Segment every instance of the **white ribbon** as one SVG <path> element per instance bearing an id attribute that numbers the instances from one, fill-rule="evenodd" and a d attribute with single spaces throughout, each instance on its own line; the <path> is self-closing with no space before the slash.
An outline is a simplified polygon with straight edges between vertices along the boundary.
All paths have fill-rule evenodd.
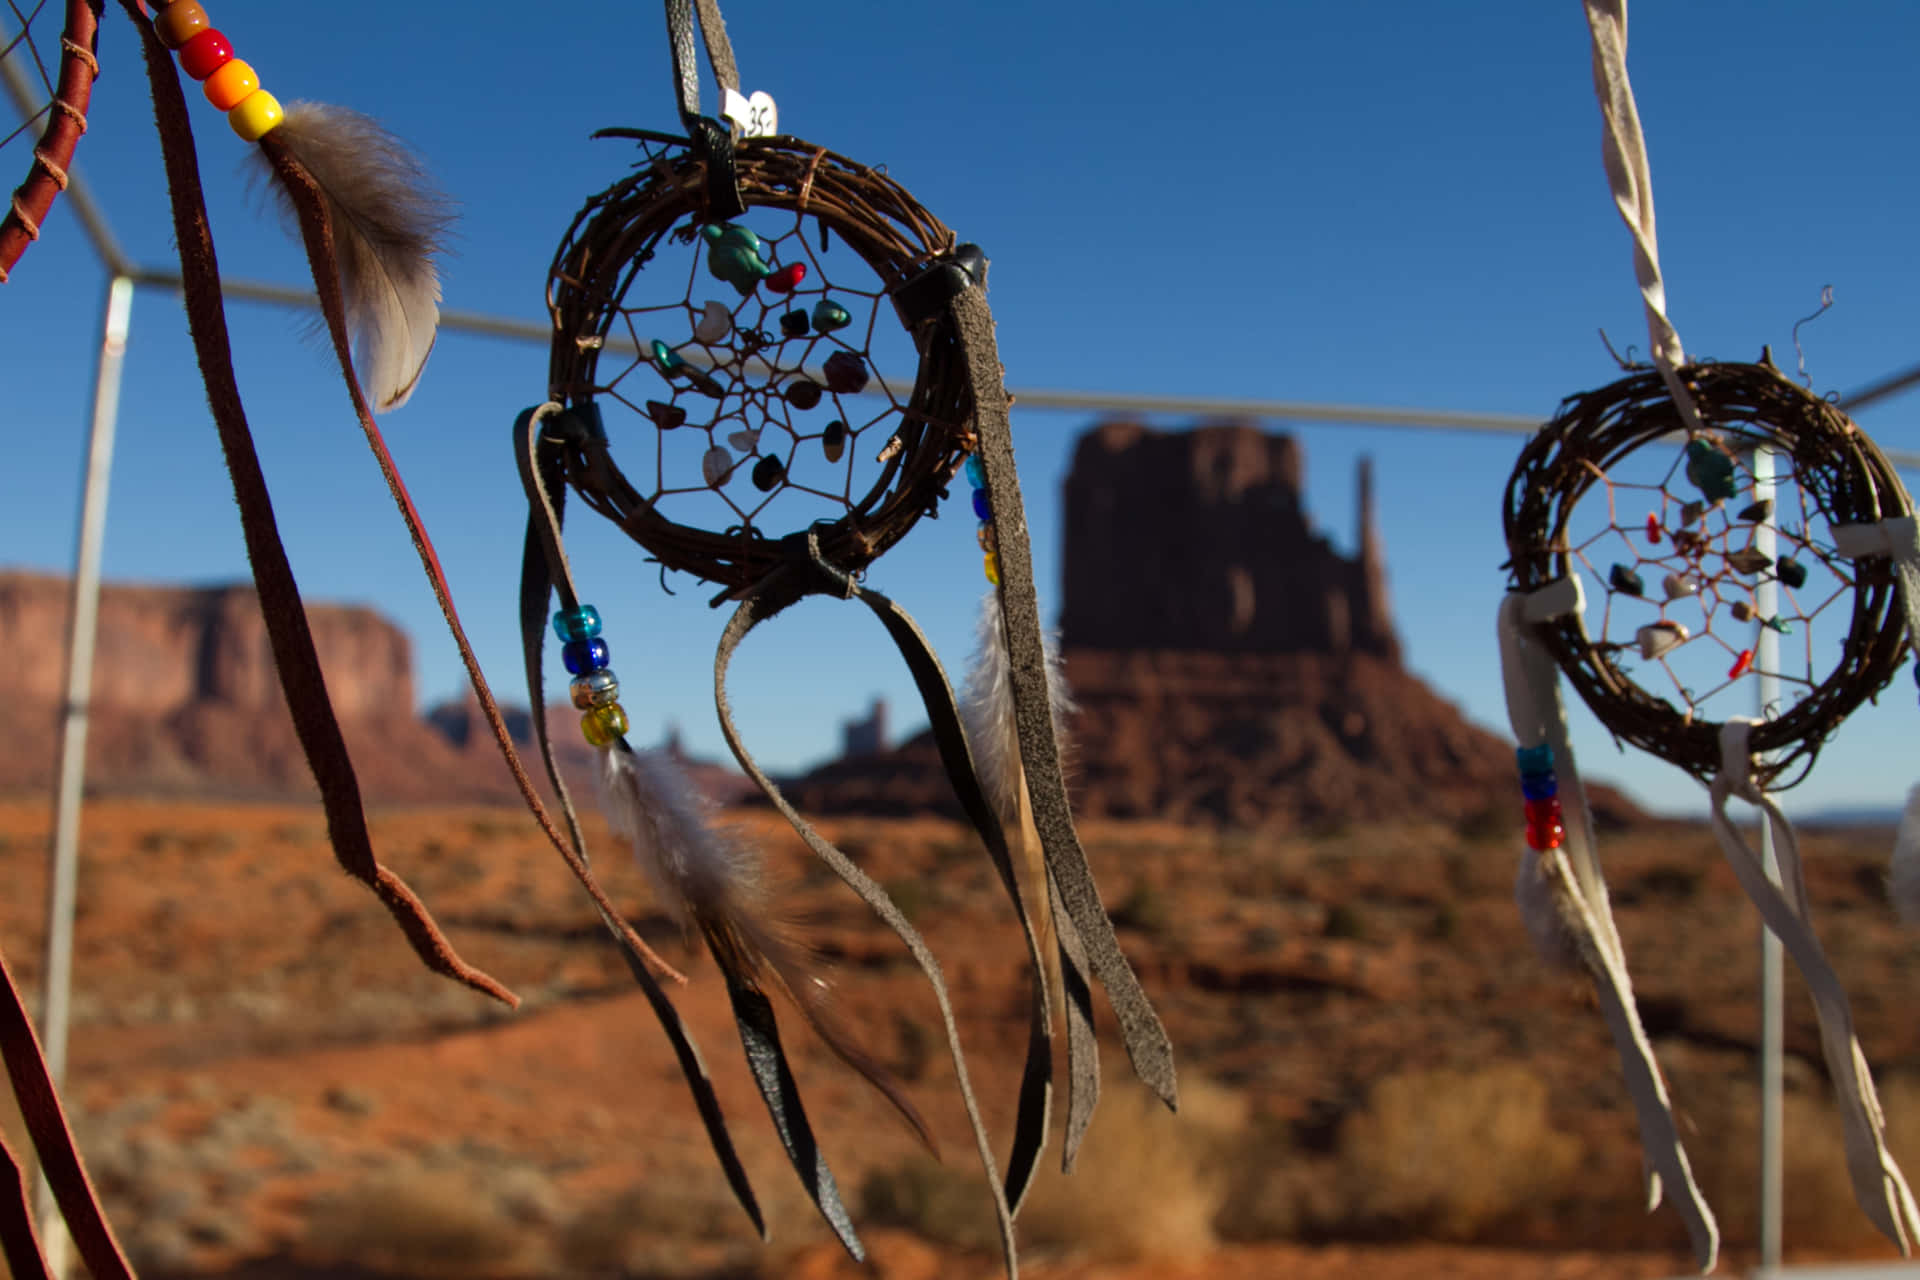
<path id="1" fill-rule="evenodd" d="M 1659 1204 L 1664 1183 L 1687 1227 L 1696 1261 L 1704 1273 L 1714 1267 L 1719 1242 L 1716 1220 L 1694 1180 L 1653 1050 L 1640 1019 L 1598 857 L 1591 816 L 1572 751 L 1556 665 L 1532 629 L 1538 623 L 1581 611 L 1583 594 L 1578 576 L 1569 576 L 1534 592 L 1508 594 L 1500 606 L 1498 631 L 1508 711 L 1520 747 L 1551 746 L 1565 832 L 1563 846 L 1530 857 L 1556 908 L 1559 926 L 1570 934 L 1594 982 L 1603 1013 L 1617 1048 L 1640 1128 L 1650 1211 Z M 1522 863 L 1522 889 L 1530 869 Z"/>
<path id="2" fill-rule="evenodd" d="M 1910 1236 L 1920 1229 L 1920 1214 L 1904 1177 L 1884 1143 L 1884 1120 L 1867 1063 L 1856 1038 L 1846 995 L 1811 925 L 1808 899 L 1796 837 L 1779 805 L 1753 782 L 1749 739 L 1755 721 L 1734 717 L 1721 728 L 1722 768 L 1710 786 L 1713 829 L 1738 880 L 1801 972 L 1815 1004 L 1824 1058 L 1842 1111 L 1848 1165 L 1856 1198 L 1873 1223 L 1908 1253 Z M 1772 829 L 1782 882 L 1776 885 L 1725 813 L 1728 796 L 1738 796 L 1761 809 Z"/>
<path id="3" fill-rule="evenodd" d="M 1635 270 L 1642 292 L 1652 353 L 1686 429 L 1691 433 L 1704 429 L 1696 405 L 1676 371 L 1686 363 L 1685 351 L 1666 311 L 1666 300 L 1659 262 L 1651 179 L 1644 138 L 1626 67 L 1627 25 L 1625 0 L 1583 0 L 1592 39 L 1593 81 L 1603 120 L 1603 162 L 1618 211 L 1633 237 Z"/>
<path id="4" fill-rule="evenodd" d="M 1838 553 L 1855 560 L 1885 555 L 1891 559 L 1907 614 L 1909 643 L 1920 647 L 1920 521 L 1910 514 L 1870 523 L 1836 526 L 1831 530 Z M 1890 896 L 1901 918 L 1910 924 L 1920 924 L 1920 784 L 1911 789 L 1905 811 L 1897 833 L 1890 868 Z"/>

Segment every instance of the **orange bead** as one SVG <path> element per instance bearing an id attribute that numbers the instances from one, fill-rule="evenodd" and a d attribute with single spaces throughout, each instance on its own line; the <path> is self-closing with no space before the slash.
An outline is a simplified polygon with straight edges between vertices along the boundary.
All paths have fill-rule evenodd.
<path id="1" fill-rule="evenodd" d="M 232 59 L 216 69 L 204 82 L 204 92 L 210 103 L 220 111 L 230 111 L 261 87 L 258 76 L 245 60 Z"/>
<path id="2" fill-rule="evenodd" d="M 211 26 L 207 13 L 200 5 L 189 0 L 178 0 L 160 11 L 154 19 L 154 32 L 169 49 L 177 49 L 193 37 Z"/>

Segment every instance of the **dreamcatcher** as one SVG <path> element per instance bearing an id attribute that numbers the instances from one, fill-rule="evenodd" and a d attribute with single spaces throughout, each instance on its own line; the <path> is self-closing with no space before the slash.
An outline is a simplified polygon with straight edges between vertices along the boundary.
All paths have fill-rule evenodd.
<path id="1" fill-rule="evenodd" d="M 1840 1100 L 1854 1194 L 1875 1224 L 1906 1251 L 1920 1213 L 1883 1139 L 1884 1122 L 1843 991 L 1813 929 L 1794 832 L 1770 793 L 1803 779 L 1828 735 L 1892 679 L 1911 645 L 1920 604 L 1920 549 L 1911 502 L 1886 457 L 1839 409 L 1784 377 L 1764 354 L 1759 364 L 1689 362 L 1665 313 L 1646 153 L 1626 73 L 1625 0 L 1586 0 L 1609 181 L 1632 235 L 1655 361 L 1605 388 L 1569 399 L 1521 453 L 1504 505 L 1511 588 L 1499 612 L 1502 657 L 1528 822 L 1517 892 L 1541 948 L 1591 972 L 1625 1068 L 1643 1139 L 1651 1199 L 1672 1193 L 1704 1270 L 1715 1262 L 1718 1229 L 1692 1178 L 1658 1068 L 1638 1015 L 1594 846 L 1592 823 L 1570 748 L 1556 673 L 1562 673 L 1615 737 L 1670 761 L 1708 784 L 1714 831 L 1739 881 L 1805 977 L 1816 1004 L 1823 1054 Z M 1734 795 L 1761 808 L 1777 846 L 1782 880 L 1776 884 L 1725 812 Z M 1912 909 L 1916 834 L 1910 816 L 1896 849 L 1895 890 Z M 1744 716 L 1763 677 L 1784 691 L 1759 720 Z"/>
<path id="2" fill-rule="evenodd" d="M 414 542 L 488 720 L 531 810 L 593 898 L 633 969 L 672 973 L 621 918 L 545 811 L 515 754 L 507 730 L 466 639 L 437 560 L 371 414 L 405 402 L 432 348 L 440 292 L 433 260 L 444 209 L 406 149 L 372 121 L 343 109 L 296 103 L 283 107 L 198 5 L 185 0 L 151 6 L 120 0 L 140 32 L 164 153 L 189 326 L 234 489 L 270 644 L 298 737 L 314 772 L 338 861 L 376 894 L 428 967 L 512 1006 L 513 992 L 459 958 L 410 887 L 375 856 L 361 804 L 358 783 L 334 715 L 233 373 L 221 289 L 186 101 L 174 61 L 244 141 L 258 145 L 257 160 L 298 227 L 307 250 L 327 329 L 359 420 Z M 131 1276 L 79 1158 L 18 989 L 0 965 L 0 1050 L 45 1174 L 83 1262 L 97 1280 Z M 0 229 L 0 268 L 12 264 L 62 184 L 96 69 L 93 51 L 97 4 L 68 3 L 62 72 L 31 173 Z M 28 1210 L 20 1164 L 0 1142 L 0 1248 L 15 1277 L 47 1276 Z M 44 4 L 22 15 L 23 35 Z"/>
<path id="3" fill-rule="evenodd" d="M 642 148 L 634 173 L 587 201 L 559 246 L 547 289 L 555 329 L 548 403 L 519 417 L 514 438 L 531 511 L 521 599 L 530 695 L 545 752 L 541 652 L 549 605 L 585 737 L 599 752 L 603 800 L 613 827 L 715 957 L 727 987 L 747 1059 L 783 1143 L 810 1196 L 851 1253 L 862 1252 L 790 1076 L 768 992 L 781 989 L 834 1050 L 915 1119 L 910 1102 L 828 1015 L 801 950 L 783 936 L 753 856 L 710 821 L 664 753 L 634 750 L 598 614 L 576 591 L 559 536 L 566 489 L 625 531 L 662 566 L 718 585 L 713 603 L 734 605 L 715 658 L 720 726 L 737 760 L 814 851 L 899 934 L 932 985 L 1013 1270 L 1012 1220 L 1045 1142 L 1051 1078 L 1051 968 L 1064 987 L 1071 1083 L 1065 1161 L 1071 1164 L 1098 1090 L 1089 980 L 1107 988 L 1137 1072 L 1172 1106 L 1175 1083 L 1167 1038 L 1117 945 L 1073 829 L 1058 763 L 1057 690 L 1042 637 L 985 281 L 988 263 L 882 172 L 777 131 L 774 104 L 762 93 L 745 98 L 716 4 L 701 0 L 697 22 L 730 125 L 699 114 L 693 6 L 668 2 L 683 137 L 608 129 Z M 734 650 L 753 628 L 815 593 L 860 602 L 878 618 L 910 666 L 962 805 L 984 841 L 1023 929 L 1033 976 L 1028 1051 L 1004 1182 L 977 1109 L 938 962 L 883 889 L 804 821 L 755 763 L 733 725 L 724 682 Z M 906 612 L 859 581 L 863 570 L 926 516 L 968 489 L 990 585 L 966 728 L 940 664 Z M 705 1075 L 663 997 L 656 998 L 717 1153 L 755 1225 L 761 1218 Z M 885 376 L 913 359 L 910 386 Z"/>

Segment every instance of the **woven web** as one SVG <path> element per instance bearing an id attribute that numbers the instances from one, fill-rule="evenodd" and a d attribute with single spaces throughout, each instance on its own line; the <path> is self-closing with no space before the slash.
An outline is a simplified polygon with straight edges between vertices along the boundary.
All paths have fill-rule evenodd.
<path id="1" fill-rule="evenodd" d="M 1705 437 L 1712 455 L 1698 466 L 1722 472 L 1733 496 L 1715 499 L 1690 474 L 1686 443 L 1661 440 L 1631 452 L 1606 471 L 1589 464 L 1597 480 L 1572 511 L 1566 533 L 1570 554 L 1579 561 L 1590 595 L 1605 590 L 1597 629 L 1591 600 L 1585 616 L 1597 650 L 1645 691 L 1670 701 L 1689 720 L 1699 714 L 1715 721 L 1756 712 L 1756 678 L 1764 672 L 1778 677 L 1780 694 L 1765 714 L 1772 716 L 1806 697 L 1825 680 L 1840 656 L 1831 652 L 1851 622 L 1852 569 L 1834 548 L 1827 517 L 1785 453 L 1770 450 L 1771 499 L 1755 474 L 1754 437 L 1718 434 Z M 1766 658 L 1763 636 L 1771 640 L 1775 656 Z"/>
<path id="2" fill-rule="evenodd" d="M 51 108 L 61 50 L 60 32 L 63 9 L 48 0 L 25 3 L 20 0 L 5 0 L 7 13 L 5 22 L 0 24 L 0 55 L 17 67 L 25 66 L 39 85 L 38 95 L 45 104 L 30 117 L 17 123 L 10 131 L 0 135 L 0 151 L 10 156 L 32 150 L 31 138 L 37 137 Z"/>
<path id="3" fill-rule="evenodd" d="M 889 384 L 880 368 L 915 368 L 918 358 L 875 274 L 855 253 L 801 214 L 758 207 L 723 227 L 746 228 L 759 237 L 758 257 L 775 272 L 743 297 L 708 265 L 713 250 L 697 221 L 676 228 L 660 245 L 655 259 L 634 278 L 608 334 L 632 339 L 639 355 L 603 353 L 595 373 L 608 431 L 627 477 L 667 520 L 709 530 L 755 528 L 774 538 L 861 506 L 899 444 L 896 437 L 911 388 Z M 844 310 L 845 325 L 823 332 L 816 318 L 823 303 Z M 782 273 L 798 264 L 806 274 L 789 292 L 775 291 Z M 657 339 L 670 354 L 665 368 L 652 347 Z M 643 437 L 651 441 L 651 459 L 636 451 Z M 612 401 L 626 407 L 634 417 L 614 412 Z"/>

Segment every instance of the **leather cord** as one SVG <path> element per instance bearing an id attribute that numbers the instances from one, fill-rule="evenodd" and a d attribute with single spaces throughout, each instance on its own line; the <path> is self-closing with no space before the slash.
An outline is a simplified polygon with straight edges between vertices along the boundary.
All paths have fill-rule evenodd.
<path id="1" fill-rule="evenodd" d="M 1011 1211 L 971 1082 L 949 994 L 939 963 L 921 936 L 885 890 L 807 822 L 748 753 L 734 723 L 726 688 L 726 675 L 738 645 L 756 626 L 810 595 L 825 592 L 849 597 L 857 589 L 850 579 L 816 560 L 809 563 L 795 558 L 775 569 L 740 603 L 723 632 L 715 657 L 715 701 L 722 733 L 739 764 L 810 849 L 891 928 L 908 949 L 932 988 L 941 1014 L 947 1044 L 980 1159 L 986 1170 L 1000 1232 L 1004 1263 L 1009 1280 L 1016 1280 L 1018 1266 Z"/>
<path id="2" fill-rule="evenodd" d="M 1177 1107 L 1177 1081 L 1170 1040 L 1118 943 L 1074 827 L 1053 729 L 1044 644 L 1033 574 L 1028 532 L 1014 461 L 1003 371 L 998 358 L 991 313 L 980 289 L 965 289 L 951 299 L 948 311 L 964 351 L 974 400 L 979 458 L 994 500 L 991 513 L 999 568 L 999 583 L 1021 755 L 1032 798 L 1035 821 L 1061 915 L 1073 922 L 1092 970 L 1105 989 L 1120 1024 L 1123 1040 L 1137 1076 L 1171 1108 Z"/>
<path id="3" fill-rule="evenodd" d="M 712 70 L 723 94 L 729 90 L 738 91 L 739 75 L 717 0 L 664 0 L 678 111 L 695 153 L 707 166 L 708 220 L 722 221 L 742 215 L 747 208 L 738 188 L 733 131 L 701 113 L 698 60 L 694 27 L 697 6 L 699 29 Z"/>
<path id="4" fill-rule="evenodd" d="M 578 603 L 562 541 L 565 488 L 561 481 L 563 441 L 578 421 L 550 403 L 525 412 L 516 421 L 513 432 L 516 461 L 529 502 L 529 518 L 522 563 L 520 617 L 528 695 L 535 739 L 569 831 L 574 855 L 583 866 L 589 859 L 577 814 L 554 759 L 546 714 L 542 658 L 550 601 L 558 584 L 564 608 Z M 634 947 L 625 944 L 626 924 L 603 910 L 602 916 L 670 1041 L 713 1150 L 735 1196 L 763 1239 L 768 1237 L 768 1226 L 730 1132 L 703 1058 L 673 1004 Z"/>

